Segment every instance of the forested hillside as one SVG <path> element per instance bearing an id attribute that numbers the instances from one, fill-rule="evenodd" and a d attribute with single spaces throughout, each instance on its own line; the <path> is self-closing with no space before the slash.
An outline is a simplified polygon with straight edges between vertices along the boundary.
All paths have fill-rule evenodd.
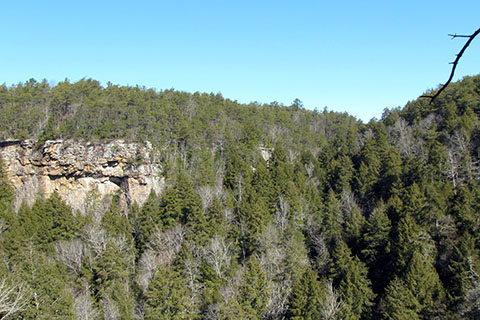
<path id="1" fill-rule="evenodd" d="M 167 188 L 160 194 L 152 193 L 144 205 L 121 206 L 117 196 L 103 198 L 92 192 L 87 200 L 85 213 L 75 212 L 56 194 L 36 199 L 32 206 L 22 205 L 17 212 L 11 208 L 15 195 L 0 161 L 0 317 L 16 319 L 480 319 L 480 75 L 450 85 L 431 105 L 428 99 L 413 100 L 403 108 L 385 110 L 382 119 L 363 123 L 344 113 L 305 110 L 298 99 L 288 107 L 276 103 L 243 105 L 217 95 L 98 84 L 96 80 L 65 81 L 53 86 L 33 80 L 13 86 L 0 86 L 0 139 L 33 139 L 38 149 L 51 139 L 71 139 L 101 143 L 119 139 L 134 142 L 150 142 L 159 153 Z"/>

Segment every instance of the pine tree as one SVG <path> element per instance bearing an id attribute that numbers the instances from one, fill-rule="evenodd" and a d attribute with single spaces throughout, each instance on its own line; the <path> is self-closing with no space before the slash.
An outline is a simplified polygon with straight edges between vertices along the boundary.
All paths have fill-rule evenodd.
<path id="1" fill-rule="evenodd" d="M 382 162 L 380 176 L 380 180 L 378 184 L 377 183 L 376 193 L 380 195 L 384 201 L 385 201 L 394 195 L 398 193 L 399 186 L 401 186 L 402 159 L 397 149 L 393 147 L 389 147 L 385 149 L 382 159 Z"/>
<path id="2" fill-rule="evenodd" d="M 134 226 L 135 245 L 139 256 L 144 252 L 146 245 L 152 233 L 155 229 L 155 227 L 161 224 L 160 209 L 160 200 L 158 196 L 152 190 L 149 196 L 141 209 L 137 213 L 134 219 Z"/>
<path id="3" fill-rule="evenodd" d="M 322 210 L 320 219 L 321 223 L 321 227 L 322 233 L 329 237 L 340 236 L 342 232 L 343 218 L 343 214 L 341 210 L 340 203 L 336 196 L 335 192 L 331 188 L 325 198 L 324 208 Z"/>
<path id="4" fill-rule="evenodd" d="M 450 289 L 449 292 L 451 296 L 451 302 L 454 307 L 456 307 L 465 301 L 468 289 L 473 287 L 474 277 L 475 274 L 480 274 L 480 256 L 479 251 L 475 246 L 475 240 L 470 234 L 465 233 L 459 240 L 457 245 L 453 248 L 453 252 L 450 259 L 448 267 L 449 275 L 447 284 Z"/>
<path id="5" fill-rule="evenodd" d="M 364 263 L 359 260 L 356 256 L 352 256 L 351 252 L 347 245 L 338 239 L 332 255 L 332 266 L 331 275 L 337 284 L 338 290 L 344 303 L 344 307 L 341 312 L 344 319 L 360 319 L 362 315 L 370 312 L 375 296 L 371 288 L 371 283 L 367 276 L 367 269 Z"/>
<path id="6" fill-rule="evenodd" d="M 272 187 L 273 182 L 270 171 L 269 171 L 265 162 L 261 156 L 256 162 L 255 166 L 255 170 L 252 179 L 252 186 L 256 191 L 259 197 L 262 198 L 266 205 L 269 207 L 270 211 L 274 211 L 274 204 L 273 200 L 274 197 Z"/>
<path id="7" fill-rule="evenodd" d="M 359 163 L 357 171 L 353 178 L 354 191 L 359 195 L 360 202 L 365 205 L 367 208 L 373 206 L 379 195 L 375 191 L 375 187 L 379 180 L 381 165 L 380 153 L 377 149 L 374 139 L 367 139 L 359 155 Z"/>
<path id="8" fill-rule="evenodd" d="M 272 187 L 274 191 L 272 194 L 274 203 L 278 199 L 280 195 L 285 193 L 287 189 L 287 183 L 293 176 L 293 169 L 288 159 L 286 150 L 281 145 L 277 143 L 274 148 L 270 162 L 271 178 L 272 176 L 273 183 Z"/>
<path id="9" fill-rule="evenodd" d="M 67 240 L 73 238 L 75 234 L 80 228 L 81 224 L 72 213 L 72 209 L 63 201 L 57 193 L 53 193 L 45 202 L 36 202 L 32 207 L 33 214 L 38 216 L 41 221 L 43 222 L 40 230 L 42 240 L 52 242 L 58 240 Z M 46 234 L 49 235 L 42 236 Z M 44 231 L 48 230 L 48 232 Z"/>
<path id="10" fill-rule="evenodd" d="M 249 181 L 251 178 L 251 170 L 248 166 L 247 162 L 240 156 L 242 154 L 237 146 L 230 146 L 226 151 L 226 165 L 224 179 L 224 185 L 232 191 L 238 189 L 239 181 Z"/>
<path id="11" fill-rule="evenodd" d="M 170 228 L 176 225 L 181 220 L 182 216 L 182 203 L 178 189 L 174 186 L 169 188 L 162 194 L 161 199 L 160 209 L 159 216 L 160 224 L 162 228 Z"/>
<path id="12" fill-rule="evenodd" d="M 216 234 L 223 236 L 226 235 L 227 227 L 225 223 L 224 208 L 218 196 L 216 196 L 206 211 L 205 231 L 208 238 L 212 238 Z"/>
<path id="13" fill-rule="evenodd" d="M 258 248 L 258 238 L 271 218 L 268 209 L 266 205 L 250 185 L 245 186 L 244 194 L 238 208 L 238 215 L 241 232 L 241 245 L 246 257 L 247 257 Z"/>
<path id="14" fill-rule="evenodd" d="M 364 229 L 360 243 L 360 255 L 363 261 L 365 261 L 369 269 L 369 277 L 372 281 L 372 289 L 377 293 L 382 291 L 385 287 L 390 279 L 390 275 L 392 271 L 392 264 L 390 254 L 392 245 L 389 244 L 389 240 L 391 228 L 391 222 L 386 213 L 386 205 L 382 202 L 380 202 L 370 215 Z"/>
<path id="15" fill-rule="evenodd" d="M 386 213 L 386 207 L 384 203 L 380 202 L 370 215 L 369 217 L 362 236 L 362 246 L 363 248 L 361 252 L 362 256 L 367 262 L 371 262 L 377 259 L 378 255 L 384 253 L 387 248 L 389 238 L 389 234 L 391 230 L 391 223 Z"/>
<path id="16" fill-rule="evenodd" d="M 420 319 L 418 312 L 420 308 L 419 303 L 410 289 L 401 278 L 395 277 L 389 284 L 386 289 L 384 297 L 382 299 L 381 304 L 382 313 L 385 319 L 391 320 L 404 319 Z"/>
<path id="17" fill-rule="evenodd" d="M 425 254 L 417 250 L 413 255 L 409 264 L 404 278 L 406 285 L 416 298 L 419 304 L 419 314 L 424 318 L 442 317 L 444 310 L 445 295 L 443 287 L 438 275 L 432 263 L 432 258 Z"/>
<path id="18" fill-rule="evenodd" d="M 263 315 L 266 310 L 268 299 L 268 288 L 266 278 L 255 255 L 252 255 L 247 261 L 243 278 L 242 284 L 240 288 L 240 296 L 239 301 L 243 308 L 246 315 L 247 315 L 246 319 L 263 319 Z"/>
<path id="19" fill-rule="evenodd" d="M 118 195 L 114 195 L 111 203 L 109 208 L 102 217 L 101 225 L 105 228 L 105 230 L 115 237 L 119 237 L 121 236 L 126 237 L 130 240 L 131 236 L 133 233 L 133 228 L 126 214 L 123 213 L 120 207 L 120 199 Z"/>
<path id="20" fill-rule="evenodd" d="M 65 267 L 61 264 L 53 260 L 42 252 L 35 250 L 31 243 L 18 253 L 22 258 L 14 267 L 16 280 L 24 286 L 25 297 L 27 303 L 23 311 L 19 313 L 17 319 L 40 319 L 44 320 L 51 319 L 62 319 L 75 320 L 72 306 L 73 302 L 73 298 L 68 276 Z"/>
<path id="21" fill-rule="evenodd" d="M 392 248 L 395 250 L 391 253 L 394 255 L 395 266 L 398 274 L 403 274 L 409 264 L 414 252 L 421 249 L 421 242 L 417 240 L 419 240 L 419 236 L 421 231 L 418 225 L 413 218 L 409 214 L 401 219 L 395 231 L 394 237 L 395 238 L 391 239 L 392 243 Z"/>
<path id="22" fill-rule="evenodd" d="M 145 305 L 145 314 L 144 318 L 147 320 L 165 320 L 188 319 L 187 314 L 187 303 L 186 305 L 187 290 L 184 279 L 182 279 L 181 274 L 173 268 L 159 267 L 156 272 L 155 276 L 150 285 L 146 294 Z"/>
<path id="23" fill-rule="evenodd" d="M 464 186 L 459 186 L 456 194 L 452 199 L 450 212 L 457 222 L 460 233 L 468 232 L 473 235 L 479 234 L 480 228 L 480 218 L 478 202 L 479 197 L 478 190 L 474 190 L 470 188 L 471 187 L 466 185 Z M 477 237 L 477 240 L 480 240 L 480 237 Z M 475 189 L 479 189 L 477 185 Z"/>
<path id="24" fill-rule="evenodd" d="M 357 252 L 359 251 L 359 244 L 362 232 L 367 222 L 362 212 L 354 200 L 342 199 L 345 197 L 349 198 L 344 194 L 341 199 L 342 205 L 342 210 L 344 218 L 344 232 L 343 232 L 345 240 L 354 251 Z"/>
<path id="25" fill-rule="evenodd" d="M 311 268 L 307 268 L 302 277 L 295 282 L 292 289 L 287 315 L 287 319 L 297 320 L 304 319 L 312 320 L 321 318 L 320 311 L 320 306 L 322 302 L 322 292 L 321 283 L 319 282 L 315 273 Z"/>
<path id="26" fill-rule="evenodd" d="M 327 180 L 330 187 L 332 189 L 337 193 L 340 193 L 345 190 L 350 190 L 350 183 L 353 177 L 353 170 L 354 172 L 353 164 L 350 158 L 346 155 L 341 155 L 330 163 L 328 172 L 327 173 Z"/>
<path id="27" fill-rule="evenodd" d="M 119 287 L 118 284 L 127 282 L 131 275 L 132 263 L 128 255 L 124 252 L 113 242 L 109 241 L 106 245 L 105 249 L 97 259 L 92 267 L 93 275 L 92 283 L 98 300 L 108 298 L 109 294 L 116 291 L 114 289 Z"/>
<path id="28" fill-rule="evenodd" d="M 54 242 L 60 240 L 68 240 L 73 238 L 83 225 L 84 221 L 81 217 L 73 215 L 70 207 L 66 205 L 57 193 L 53 193 L 48 199 L 37 199 L 31 208 L 24 204 L 19 210 L 17 221 L 12 226 L 11 235 L 16 234 L 25 240 L 27 239 L 44 250 L 52 250 Z"/>

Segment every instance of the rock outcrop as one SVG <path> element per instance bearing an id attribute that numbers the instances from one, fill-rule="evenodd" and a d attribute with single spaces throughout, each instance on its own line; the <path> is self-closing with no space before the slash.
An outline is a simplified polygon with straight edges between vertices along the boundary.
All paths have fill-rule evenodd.
<path id="1" fill-rule="evenodd" d="M 54 192 L 58 193 L 73 209 L 83 211 L 83 205 L 88 194 L 93 191 L 103 197 L 112 195 L 119 192 L 124 202 L 129 203 L 135 201 L 140 205 L 144 203 L 152 190 L 160 194 L 164 186 L 164 179 L 161 175 L 162 169 L 160 165 L 156 160 L 156 156 L 150 143 L 129 143 L 119 140 L 104 144 L 69 140 L 61 140 L 47 141 L 37 151 L 32 140 L 12 140 L 0 142 L 0 152 L 5 164 L 7 175 L 17 193 L 17 197 L 15 205 L 17 207 L 24 201 L 31 204 L 39 194 L 48 196 Z"/>

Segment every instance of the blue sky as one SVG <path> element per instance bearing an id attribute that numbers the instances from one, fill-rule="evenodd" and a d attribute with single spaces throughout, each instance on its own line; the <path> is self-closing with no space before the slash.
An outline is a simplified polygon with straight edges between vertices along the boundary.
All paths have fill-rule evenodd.
<path id="1" fill-rule="evenodd" d="M 448 33 L 470 34 L 480 27 L 480 1 L 409 1 L 280 1 L 140 1 L 21 1 L 0 0 L 0 27 L 2 31 L 0 50 L 0 83 L 11 85 L 33 78 L 40 80 L 45 78 L 53 83 L 69 79 L 73 82 L 85 77 L 121 85 L 140 85 L 149 88 L 220 93 L 225 97 L 244 103 L 255 101 L 266 103 L 275 101 L 288 105 L 296 98 L 302 100 L 306 108 L 347 112 L 365 121 L 373 117 L 380 118 L 384 108 L 403 106 L 429 89 L 435 88 L 449 77 L 450 63 L 464 43 L 464 39 L 450 40 Z M 455 79 L 480 73 L 480 39 L 476 39 L 465 54 L 457 70 Z"/>

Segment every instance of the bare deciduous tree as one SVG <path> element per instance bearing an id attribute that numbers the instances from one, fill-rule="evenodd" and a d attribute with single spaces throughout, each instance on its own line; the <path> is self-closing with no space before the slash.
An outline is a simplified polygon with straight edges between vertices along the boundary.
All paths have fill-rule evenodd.
<path id="1" fill-rule="evenodd" d="M 79 239 L 75 239 L 70 241 L 61 241 L 56 243 L 55 249 L 58 259 L 77 276 L 79 275 L 82 264 L 82 260 L 85 254 L 85 250 L 83 241 Z"/>
<path id="2" fill-rule="evenodd" d="M 345 219 L 347 218 L 355 207 L 358 207 L 358 203 L 353 192 L 347 189 L 346 189 L 342 192 L 340 201 L 341 209 Z"/>
<path id="3" fill-rule="evenodd" d="M 467 288 L 465 295 L 465 300 L 462 304 L 459 309 L 461 316 L 470 319 L 478 319 L 480 316 L 480 276 L 475 270 L 473 263 L 473 260 L 470 256 L 467 261 L 468 261 L 469 269 L 467 273 L 467 277 L 470 283 L 470 284 Z"/>
<path id="4" fill-rule="evenodd" d="M 314 261 L 316 269 L 320 272 L 323 272 L 327 270 L 329 261 L 330 261 L 330 256 L 326 242 L 325 237 L 323 234 L 316 233 L 311 236 L 312 243 L 312 247 L 315 252 L 315 261 Z"/>
<path id="5" fill-rule="evenodd" d="M 143 253 L 139 261 L 139 270 L 136 279 L 136 283 L 145 291 L 147 290 L 149 285 L 155 274 L 158 265 L 168 266 L 174 260 L 182 245 L 183 240 L 185 236 L 186 230 L 184 226 L 179 224 L 174 227 L 169 229 L 163 230 L 157 227 L 153 233 L 147 246 L 147 250 Z"/>
<path id="6" fill-rule="evenodd" d="M 271 281 L 274 278 L 279 274 L 283 273 L 285 268 L 285 261 L 286 257 L 285 246 L 281 244 L 281 240 L 280 233 L 278 229 L 273 223 L 269 223 L 260 237 L 259 242 L 259 252 L 261 252 L 259 260 L 260 264 L 266 275 L 267 281 Z"/>
<path id="7" fill-rule="evenodd" d="M 280 194 L 279 201 L 277 202 L 275 214 L 274 212 L 275 223 L 279 229 L 283 232 L 285 231 L 288 226 L 289 222 L 290 214 L 290 206 L 288 202 L 284 197 L 285 196 L 281 195 Z"/>
<path id="8" fill-rule="evenodd" d="M 201 199 L 204 211 L 206 211 L 215 197 L 216 196 L 222 191 L 218 190 L 217 186 L 211 187 L 213 186 L 203 186 L 197 190 L 196 191 L 199 195 Z"/>
<path id="9" fill-rule="evenodd" d="M 206 247 L 204 251 L 204 258 L 206 262 L 210 265 L 219 278 L 223 278 L 225 272 L 230 265 L 232 252 L 231 253 L 230 243 L 222 237 L 216 234 L 210 241 Z"/>
<path id="10" fill-rule="evenodd" d="M 204 286 L 199 280 L 201 260 L 200 255 L 201 255 L 200 250 L 192 245 L 191 248 L 194 256 L 187 258 L 184 262 L 184 274 L 186 281 L 186 285 L 189 290 L 189 296 L 187 302 L 187 306 L 190 311 L 197 310 L 200 301 L 200 297 Z"/>
<path id="11" fill-rule="evenodd" d="M 289 298 L 292 287 L 292 280 L 287 271 L 287 250 L 283 233 L 277 226 L 277 223 L 272 222 L 267 225 L 264 231 L 259 238 L 259 249 L 260 255 L 259 259 L 260 265 L 266 277 L 268 289 L 268 295 L 267 308 L 265 315 L 265 319 L 282 319 L 288 307 Z"/>
<path id="12" fill-rule="evenodd" d="M 339 319 L 339 311 L 343 308 L 343 304 L 339 295 L 333 286 L 331 281 L 327 281 L 325 284 L 325 297 L 320 309 L 322 315 L 322 319 L 330 320 Z"/>
<path id="13" fill-rule="evenodd" d="M 80 212 L 87 216 L 90 216 L 95 224 L 100 224 L 103 214 L 108 208 L 109 203 L 103 200 L 100 194 L 96 190 L 92 190 L 87 193 L 84 203 L 83 208 L 81 208 Z"/>
<path id="14" fill-rule="evenodd" d="M 100 255 L 105 249 L 108 241 L 109 240 L 105 230 L 98 225 L 87 225 L 84 229 L 81 235 L 85 243 L 96 255 Z"/>
<path id="15" fill-rule="evenodd" d="M 103 311 L 103 319 L 106 320 L 119 320 L 121 319 L 121 315 L 118 307 L 114 301 L 107 297 L 108 298 L 101 300 L 101 304 Z"/>
<path id="16" fill-rule="evenodd" d="M 403 118 L 399 118 L 392 126 L 388 128 L 389 134 L 390 139 L 392 144 L 396 146 L 402 156 L 405 156 L 418 153 L 418 147 L 413 135 L 413 129 L 409 126 L 407 121 Z"/>
<path id="17" fill-rule="evenodd" d="M 138 274 L 135 279 L 137 284 L 142 288 L 145 293 L 148 287 L 154 276 L 158 263 L 156 257 L 156 253 L 151 249 L 147 249 L 142 255 L 139 261 L 138 266 Z"/>
<path id="18" fill-rule="evenodd" d="M 287 279 L 283 281 L 275 281 L 269 282 L 268 298 L 267 307 L 265 314 L 265 318 L 270 319 L 282 319 L 286 312 L 288 308 L 289 299 L 292 287 L 291 279 Z"/>
<path id="19" fill-rule="evenodd" d="M 480 164 L 478 161 L 474 161 L 470 155 L 470 146 L 464 134 L 457 130 L 453 135 L 449 136 L 449 143 L 447 151 L 448 153 L 448 162 L 449 166 L 446 168 L 445 173 L 448 179 L 452 181 L 452 182 L 455 193 L 458 185 L 468 179 L 478 179 L 480 176 Z"/>
<path id="20" fill-rule="evenodd" d="M 10 284 L 7 279 L 3 279 L 0 283 L 0 319 L 7 319 L 12 316 L 21 311 L 26 307 L 27 302 L 26 297 L 26 293 L 24 289 L 21 285 Z"/>
<path id="21" fill-rule="evenodd" d="M 91 320 L 98 319 L 99 311 L 95 309 L 93 300 L 88 293 L 88 290 L 84 290 L 86 291 L 81 293 L 74 297 L 73 307 L 78 320 Z"/>
<path id="22" fill-rule="evenodd" d="M 148 246 L 148 248 L 152 249 L 157 255 L 158 262 L 163 265 L 169 265 L 174 259 L 176 255 L 179 251 L 182 245 L 183 240 L 185 236 L 186 230 L 184 226 L 178 223 L 175 227 L 163 231 L 157 227 L 150 239 Z"/>

